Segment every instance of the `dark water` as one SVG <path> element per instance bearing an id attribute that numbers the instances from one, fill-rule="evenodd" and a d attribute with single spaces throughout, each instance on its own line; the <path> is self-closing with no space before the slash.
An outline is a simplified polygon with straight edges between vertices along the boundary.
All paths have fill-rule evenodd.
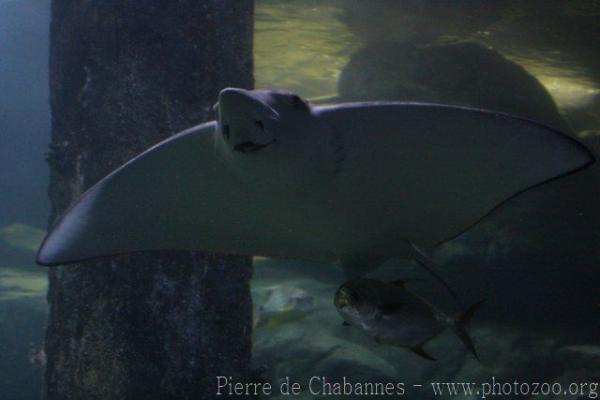
<path id="1" fill-rule="evenodd" d="M 46 308 L 44 293 L 47 285 L 44 271 L 33 266 L 32 252 L 46 224 L 48 209 L 47 192 L 48 170 L 43 158 L 50 135 L 50 120 L 48 98 L 48 44 L 49 2 L 33 0 L 1 0 L 0 5 L 0 355 L 0 399 L 38 399 L 41 391 L 41 369 L 32 365 L 29 359 L 29 352 L 40 347 L 45 322 Z"/>
<path id="2" fill-rule="evenodd" d="M 477 362 L 451 333 L 441 335 L 426 346 L 440 361 L 429 363 L 406 350 L 377 345 L 354 330 L 343 327 L 332 303 L 332 293 L 344 279 L 340 269 L 300 262 L 257 259 L 253 290 L 255 306 L 254 363 L 263 378 L 276 384 L 287 377 L 302 384 L 301 398 L 311 398 L 309 383 L 314 376 L 312 390 L 322 390 L 323 377 L 329 381 L 404 383 L 407 398 L 434 398 L 431 382 L 492 382 L 559 383 L 573 392 L 545 395 L 549 398 L 596 398 L 591 385 L 600 377 L 600 171 L 597 165 L 574 176 L 548 184 L 519 196 L 461 237 L 438 248 L 432 256 L 465 305 L 483 298 L 487 301 L 469 328 L 483 362 Z M 494 109 L 535 119 L 559 128 L 585 143 L 596 155 L 600 154 L 600 58 L 597 49 L 599 7 L 593 1 L 453 2 L 340 0 L 336 1 L 258 1 L 256 10 L 255 57 L 257 87 L 285 87 L 308 98 L 340 101 L 385 99 L 430 101 Z M 41 346 L 45 316 L 45 274 L 33 264 L 33 253 L 43 233 L 48 206 L 45 196 L 47 177 L 43 156 L 49 137 L 49 115 L 47 101 L 47 59 L 49 11 L 47 2 L 31 0 L 0 0 L 0 269 L 0 399 L 36 399 L 41 389 L 41 368 L 29 360 Z M 413 285 L 418 292 L 452 315 L 461 309 L 429 277 L 409 262 L 391 261 L 375 274 L 382 278 L 423 277 Z"/>

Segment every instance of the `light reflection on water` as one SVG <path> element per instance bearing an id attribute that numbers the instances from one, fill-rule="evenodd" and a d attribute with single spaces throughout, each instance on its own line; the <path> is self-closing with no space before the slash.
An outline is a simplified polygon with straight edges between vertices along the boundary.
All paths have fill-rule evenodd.
<path id="1" fill-rule="evenodd" d="M 257 3 L 256 7 L 254 56 L 256 87 L 286 88 L 308 98 L 335 94 L 337 77 L 356 45 L 354 37 L 337 17 L 341 11 L 331 3 L 319 4 L 315 2 L 306 8 L 303 2 L 278 2 L 266 1 Z"/>
<path id="2" fill-rule="evenodd" d="M 337 78 L 352 53 L 360 47 L 363 40 L 355 36 L 340 20 L 341 10 L 332 2 L 317 3 L 313 2 L 288 2 L 258 1 L 256 11 L 255 34 L 255 74 L 257 87 L 272 87 L 287 88 L 308 98 L 335 95 Z M 560 108 L 586 107 L 600 92 L 600 86 L 591 79 L 586 68 L 559 49 L 537 49 L 527 46 L 525 37 L 522 43 L 507 41 L 503 36 L 487 31 L 481 31 L 461 37 L 453 36 L 441 40 L 476 40 L 501 52 L 507 58 L 521 65 L 541 82 L 551 94 Z"/>

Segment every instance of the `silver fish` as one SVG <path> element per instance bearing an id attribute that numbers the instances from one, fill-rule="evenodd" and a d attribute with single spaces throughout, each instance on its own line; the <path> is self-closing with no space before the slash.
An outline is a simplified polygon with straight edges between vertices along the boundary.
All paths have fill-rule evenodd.
<path id="1" fill-rule="evenodd" d="M 406 287 L 406 282 L 402 280 L 387 282 L 371 279 L 361 278 L 348 281 L 339 288 L 335 295 L 334 303 L 338 311 L 344 320 L 344 324 L 353 326 L 374 339 L 378 343 L 387 344 L 410 349 L 417 354 L 429 360 L 436 360 L 424 351 L 423 346 L 446 329 L 451 328 L 477 360 L 479 359 L 472 341 L 465 329 L 465 325 L 471 318 L 478 307 L 483 301 L 478 302 L 472 305 L 463 313 L 456 317 L 451 317 L 428 302 Z"/>

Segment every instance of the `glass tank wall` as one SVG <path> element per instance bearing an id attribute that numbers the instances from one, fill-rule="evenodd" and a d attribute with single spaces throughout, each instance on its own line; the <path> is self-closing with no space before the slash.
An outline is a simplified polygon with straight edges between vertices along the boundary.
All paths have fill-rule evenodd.
<path id="1" fill-rule="evenodd" d="M 424 345 L 427 352 L 439 361 L 432 362 L 405 348 L 378 344 L 353 327 L 343 326 L 332 297 L 345 278 L 339 266 L 255 257 L 252 290 L 254 305 L 253 363 L 258 381 L 270 381 L 276 389 L 270 397 L 284 397 L 278 386 L 287 379 L 301 384 L 299 398 L 312 398 L 314 394 L 336 394 L 335 383 L 350 382 L 353 392 L 347 398 L 361 397 L 356 388 L 367 391 L 366 383 L 392 383 L 410 399 L 435 398 L 435 382 L 470 382 L 480 391 L 493 382 L 548 383 L 555 392 L 550 398 L 593 398 L 600 374 L 600 320 L 598 313 L 600 277 L 600 169 L 595 165 L 575 175 L 535 188 L 509 201 L 460 237 L 438 247 L 431 255 L 442 276 L 458 294 L 458 302 L 415 262 L 388 260 L 372 277 L 386 281 L 404 279 L 409 287 L 448 316 L 458 316 L 471 304 L 485 300 L 467 327 L 481 361 L 473 357 L 450 328 Z M 600 8 L 595 1 L 460 1 L 257 0 L 255 13 L 254 54 L 256 87 L 288 89 L 317 104 L 380 100 L 440 103 L 493 110 L 535 120 L 562 131 L 584 143 L 597 157 L 600 151 L 600 57 L 598 50 Z M 0 399 L 34 399 L 40 392 L 44 356 L 42 342 L 46 314 L 45 293 L 47 288 L 45 270 L 34 265 L 33 257 L 44 232 L 48 210 L 46 197 L 47 171 L 43 160 L 50 132 L 47 99 L 47 57 L 49 13 L 48 2 L 29 0 L 0 0 L 0 162 L 2 166 L 0 191 Z"/>

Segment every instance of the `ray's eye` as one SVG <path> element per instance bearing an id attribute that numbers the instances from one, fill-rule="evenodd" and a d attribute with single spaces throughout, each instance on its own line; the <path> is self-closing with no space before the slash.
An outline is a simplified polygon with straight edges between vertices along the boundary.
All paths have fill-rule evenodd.
<path id="1" fill-rule="evenodd" d="M 293 95 L 291 98 L 290 102 L 292 106 L 300 106 L 304 103 L 302 99 L 298 96 L 297 95 Z"/>
<path id="2" fill-rule="evenodd" d="M 256 119 L 255 124 L 261 131 L 264 131 L 265 130 L 263 122 L 259 120 L 257 120 Z"/>
<path id="3" fill-rule="evenodd" d="M 289 98 L 289 102 L 291 106 L 297 109 L 306 110 L 308 110 L 308 105 L 302 98 L 297 95 L 293 95 Z"/>

